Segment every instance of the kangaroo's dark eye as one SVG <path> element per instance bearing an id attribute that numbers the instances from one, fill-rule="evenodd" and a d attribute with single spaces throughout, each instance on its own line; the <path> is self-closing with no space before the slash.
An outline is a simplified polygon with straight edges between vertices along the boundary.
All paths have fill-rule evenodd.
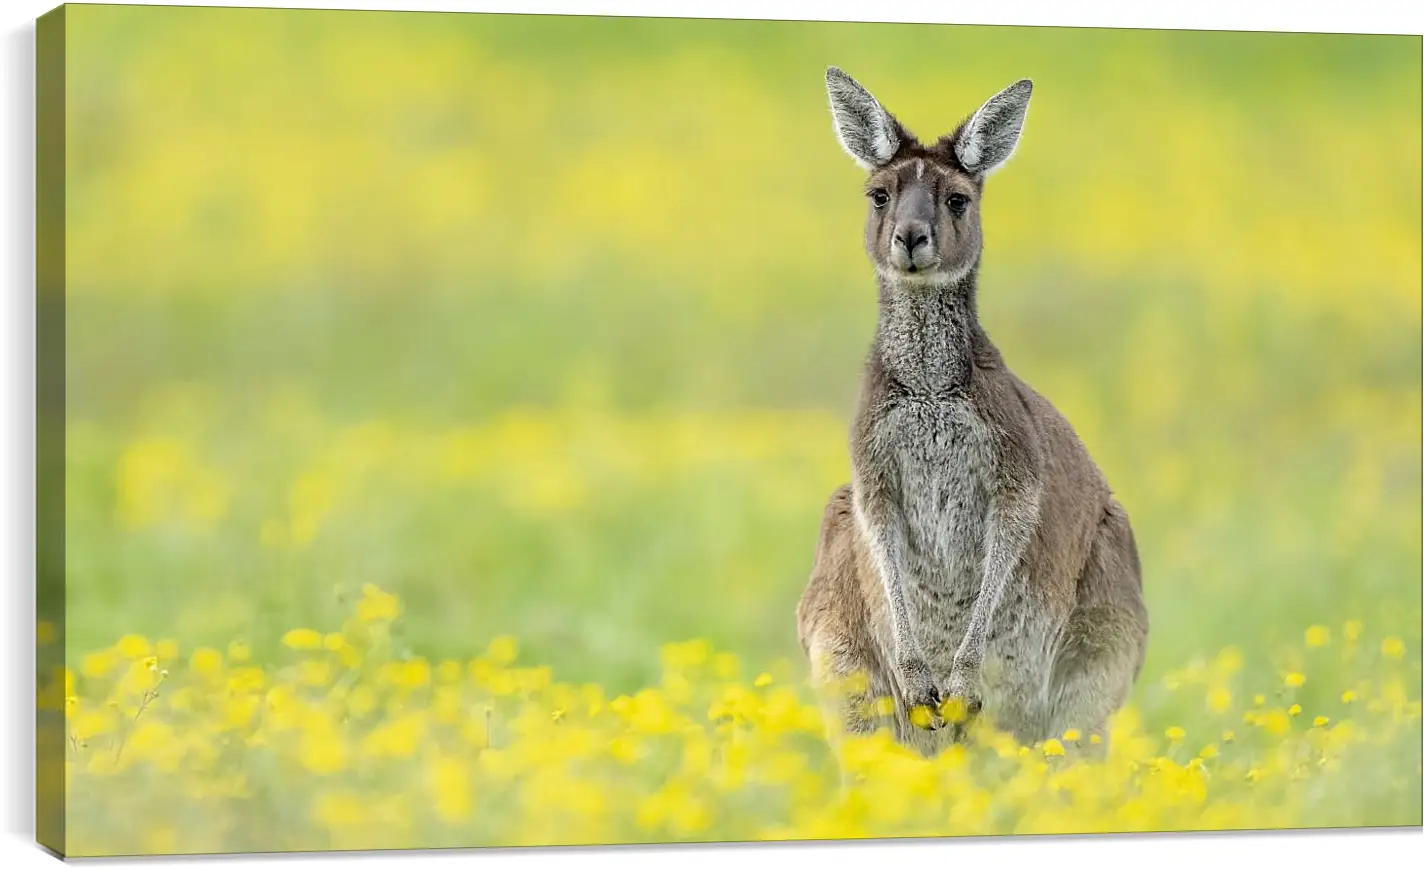
<path id="1" fill-rule="evenodd" d="M 960 217 L 964 214 L 969 202 L 968 197 L 962 194 L 956 193 L 949 196 L 947 203 L 952 214 L 956 217 Z"/>
<path id="2" fill-rule="evenodd" d="M 875 208 L 883 208 L 889 201 L 890 197 L 887 191 L 882 188 L 877 188 L 869 192 L 870 198 Z"/>

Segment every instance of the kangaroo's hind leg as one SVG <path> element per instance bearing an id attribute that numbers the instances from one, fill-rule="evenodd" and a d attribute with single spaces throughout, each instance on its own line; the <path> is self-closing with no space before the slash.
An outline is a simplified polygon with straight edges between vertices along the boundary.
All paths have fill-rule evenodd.
<path id="1" fill-rule="evenodd" d="M 862 593 L 849 486 L 843 486 L 832 495 L 824 515 L 811 577 L 798 606 L 798 632 L 809 661 L 812 679 L 821 702 L 828 740 L 839 761 L 842 757 L 841 749 L 846 736 L 871 733 L 883 723 L 874 702 L 879 697 L 892 694 L 885 672 L 876 653 L 869 629 L 867 604 Z"/>
<path id="2" fill-rule="evenodd" d="M 1090 753 L 1106 753 L 1108 719 L 1126 702 L 1144 659 L 1149 623 L 1142 593 L 1141 568 L 1135 541 L 1125 510 L 1114 500 L 1108 504 L 1077 587 L 1077 601 L 1069 617 L 1056 654 L 1050 686 L 1050 722 L 1053 733 L 1060 735 L 1069 728 L 1082 730 Z M 1101 744 L 1087 743 L 1090 734 L 1101 735 Z"/>

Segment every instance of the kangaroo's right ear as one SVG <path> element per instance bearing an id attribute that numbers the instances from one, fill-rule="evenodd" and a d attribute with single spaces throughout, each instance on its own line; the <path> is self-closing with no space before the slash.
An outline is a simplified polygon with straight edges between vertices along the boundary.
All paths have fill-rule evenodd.
<path id="1" fill-rule="evenodd" d="M 908 138 L 908 134 L 866 89 L 837 67 L 829 67 L 826 74 L 826 84 L 837 137 L 844 150 L 864 169 L 871 170 L 887 164 L 899 149 L 903 138 Z"/>

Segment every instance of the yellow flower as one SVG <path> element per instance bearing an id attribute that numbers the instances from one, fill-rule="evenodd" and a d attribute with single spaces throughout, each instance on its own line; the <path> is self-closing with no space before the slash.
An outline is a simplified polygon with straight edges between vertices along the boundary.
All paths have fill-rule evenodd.
<path id="1" fill-rule="evenodd" d="M 1352 690 L 1347 690 L 1341 694 L 1341 702 L 1348 705 L 1354 702 L 1357 698 L 1356 692 Z"/>
<path id="2" fill-rule="evenodd" d="M 419 688 L 429 684 L 431 677 L 431 670 L 428 662 L 422 658 L 417 658 L 406 661 L 398 670 L 397 683 L 408 688 Z"/>
<path id="3" fill-rule="evenodd" d="M 1182 741 L 1186 737 L 1186 733 L 1184 729 L 1178 726 L 1173 726 L 1166 729 L 1165 736 L 1170 740 L 1174 742 Z"/>
<path id="4" fill-rule="evenodd" d="M 159 641 L 155 646 L 154 653 L 157 657 L 163 660 L 170 661 L 177 659 L 179 654 L 179 646 L 176 640 L 170 639 L 165 639 Z"/>
<path id="5" fill-rule="evenodd" d="M 1065 753 L 1065 748 L 1061 742 L 1054 738 L 1050 738 L 1043 743 L 1043 755 L 1050 757 L 1063 756 Z"/>
<path id="6" fill-rule="evenodd" d="M 299 751 L 299 761 L 307 770 L 320 775 L 337 773 L 344 769 L 347 763 L 347 755 L 344 743 L 336 733 L 328 728 L 306 729 L 301 739 Z"/>
<path id="7" fill-rule="evenodd" d="M 1069 728 L 1063 732 L 1062 737 L 1063 740 L 1069 742 L 1075 742 L 1081 739 L 1081 733 L 1079 729 L 1073 728 Z"/>
<path id="8" fill-rule="evenodd" d="M 282 639 L 282 644 L 292 649 L 307 650 L 321 649 L 323 643 L 323 635 L 315 630 L 307 628 L 297 628 L 286 632 Z"/>
<path id="9" fill-rule="evenodd" d="M 1203 759 L 1209 759 L 1217 757 L 1219 751 L 1215 744 L 1208 744 L 1199 751 L 1198 756 Z"/>
<path id="10" fill-rule="evenodd" d="M 217 650 L 207 647 L 201 647 L 194 650 L 189 661 L 189 669 L 194 673 L 204 677 L 214 677 L 221 672 L 223 665 L 222 654 Z"/>
<path id="11" fill-rule="evenodd" d="M 1241 669 L 1244 659 L 1240 649 L 1235 646 L 1226 646 L 1219 652 L 1216 661 L 1216 667 L 1225 674 L 1231 674 Z"/>
<path id="12" fill-rule="evenodd" d="M 347 646 L 346 638 L 339 631 L 325 634 L 322 640 L 322 646 L 329 651 L 338 652 Z"/>
<path id="13" fill-rule="evenodd" d="M 1305 633 L 1305 641 L 1307 646 L 1313 648 L 1323 647 L 1329 643 L 1330 639 L 1330 632 L 1328 627 L 1316 624 L 1308 628 Z"/>
<path id="14" fill-rule="evenodd" d="M 1324 716 L 1316 716 L 1313 721 L 1313 725 L 1316 727 L 1323 727 L 1329 724 L 1329 718 Z"/>
<path id="15" fill-rule="evenodd" d="M 772 684 L 773 678 L 771 674 L 767 673 L 762 673 L 754 679 L 754 686 L 758 688 L 763 688 Z"/>
<path id="16" fill-rule="evenodd" d="M 1264 705 L 1267 697 L 1263 694 L 1255 694 L 1253 697 L 1253 705 L 1258 706 Z"/>
<path id="17" fill-rule="evenodd" d="M 464 820 L 469 817 L 473 810 L 469 772 L 466 763 L 452 756 L 436 759 L 430 772 L 430 784 L 435 796 L 434 806 L 437 813 L 445 822 L 453 824 Z"/>
<path id="18" fill-rule="evenodd" d="M 1089 740 L 1090 744 L 1095 745 L 1100 745 L 1102 742 L 1102 737 L 1098 734 L 1095 733 L 1090 736 Z"/>
<path id="19" fill-rule="evenodd" d="M 1362 623 L 1358 620 L 1349 620 L 1344 625 L 1343 632 L 1347 640 L 1353 641 L 1358 639 L 1362 633 L 1363 627 Z"/>
<path id="20" fill-rule="evenodd" d="M 366 584 L 363 588 L 363 598 L 357 603 L 356 616 L 359 621 L 364 623 L 387 622 L 395 620 L 401 614 L 401 604 L 397 597 L 380 589 L 373 584 Z"/>
<path id="21" fill-rule="evenodd" d="M 122 637 L 115 646 L 120 655 L 131 660 L 141 659 L 151 655 L 151 645 L 147 639 L 139 635 L 130 634 Z"/>
<path id="22" fill-rule="evenodd" d="M 250 646 L 242 641 L 232 641 L 228 646 L 228 660 L 235 663 L 247 662 L 251 656 Z"/>
<path id="23" fill-rule="evenodd" d="M 1381 644 L 1381 653 L 1385 658 L 1396 660 L 1402 658 L 1405 652 L 1405 644 L 1400 638 L 1393 636 L 1385 638 Z"/>
<path id="24" fill-rule="evenodd" d="M 1208 691 L 1206 700 L 1208 708 L 1214 712 L 1224 712 L 1231 706 L 1232 698 L 1231 692 L 1227 689 L 1219 686 L 1213 688 Z"/>
<path id="25" fill-rule="evenodd" d="M 1297 688 L 1301 686 L 1305 683 L 1306 679 L 1304 675 L 1298 672 L 1289 672 L 1285 678 L 1285 685 L 1292 688 Z"/>
<path id="26" fill-rule="evenodd" d="M 1276 736 L 1282 736 L 1290 731 L 1290 717 L 1296 715 L 1299 711 L 1299 705 L 1294 705 L 1289 711 L 1283 712 L 1279 709 L 1275 709 L 1261 716 L 1256 724 L 1264 728 L 1269 735 Z"/>
<path id="27" fill-rule="evenodd" d="M 362 753 L 372 757 L 407 758 L 413 755 L 419 746 L 425 733 L 426 726 L 424 717 L 418 713 L 410 713 L 383 723 L 367 734 L 362 743 Z"/>
<path id="28" fill-rule="evenodd" d="M 518 653 L 518 643 L 514 637 L 506 635 L 494 638 L 490 643 L 487 652 L 489 659 L 498 665 L 508 665 L 516 660 Z"/>
<path id="29" fill-rule="evenodd" d="M 966 721 L 968 714 L 968 709 L 964 699 L 957 697 L 951 697 L 944 700 L 940 706 L 941 716 L 948 722 L 957 724 Z"/>
<path id="30" fill-rule="evenodd" d="M 1225 730 L 1222 735 L 1222 742 L 1227 743 L 1232 743 L 1235 739 L 1235 734 L 1234 730 Z"/>
<path id="31" fill-rule="evenodd" d="M 239 693 L 260 691 L 265 684 L 265 674 L 260 668 L 252 667 L 241 667 L 233 669 L 229 675 L 228 684 L 229 690 L 235 693 Z"/>
<path id="32" fill-rule="evenodd" d="M 1302 708 L 1300 704 L 1293 704 L 1287 711 L 1290 716 L 1296 716 L 1300 714 Z"/>

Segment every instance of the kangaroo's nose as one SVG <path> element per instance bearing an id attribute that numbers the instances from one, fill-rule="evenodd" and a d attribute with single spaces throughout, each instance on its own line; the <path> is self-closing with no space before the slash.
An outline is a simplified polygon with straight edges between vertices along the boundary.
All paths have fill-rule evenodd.
<path id="1" fill-rule="evenodd" d="M 922 224 L 916 223 L 898 227 L 895 233 L 894 240 L 899 245 L 908 253 L 913 254 L 920 245 L 928 244 L 930 240 L 928 227 Z"/>

